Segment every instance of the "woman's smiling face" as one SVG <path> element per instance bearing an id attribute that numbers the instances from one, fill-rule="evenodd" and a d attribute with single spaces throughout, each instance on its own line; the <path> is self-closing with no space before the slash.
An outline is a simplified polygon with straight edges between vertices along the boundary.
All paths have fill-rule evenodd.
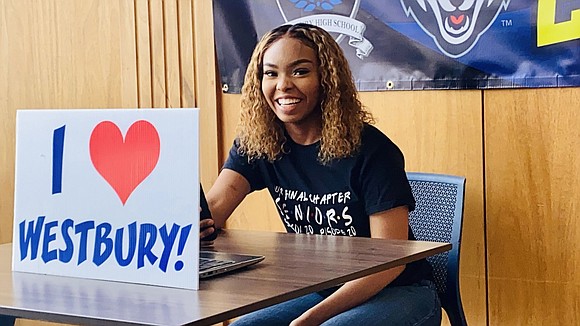
<path id="1" fill-rule="evenodd" d="M 319 129 L 321 124 L 320 99 L 321 90 L 318 59 L 315 50 L 307 46 L 296 38 L 283 37 L 276 41 L 264 52 L 263 61 L 262 91 L 270 107 L 279 119 L 288 127 L 289 124 L 304 130 L 313 128 Z"/>

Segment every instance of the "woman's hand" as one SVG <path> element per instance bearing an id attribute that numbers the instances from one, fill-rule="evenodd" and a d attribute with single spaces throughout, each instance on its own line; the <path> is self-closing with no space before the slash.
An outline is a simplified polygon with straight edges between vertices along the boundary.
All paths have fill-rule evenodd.
<path id="1" fill-rule="evenodd" d="M 211 218 L 207 218 L 200 221 L 199 222 L 199 238 L 200 240 L 211 235 L 216 231 L 215 227 L 214 222 Z M 213 241 L 201 241 L 201 246 L 204 247 L 213 245 Z"/>

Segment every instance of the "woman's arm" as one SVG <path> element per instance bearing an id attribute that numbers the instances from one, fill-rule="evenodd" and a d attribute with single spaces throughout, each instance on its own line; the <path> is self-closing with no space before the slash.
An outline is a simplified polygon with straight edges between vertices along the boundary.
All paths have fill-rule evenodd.
<path id="1" fill-rule="evenodd" d="M 217 228 L 221 228 L 224 226 L 227 219 L 235 209 L 242 201 L 250 191 L 250 185 L 246 179 L 239 173 L 229 169 L 223 169 L 218 176 L 216 181 L 207 194 L 208 205 L 214 221 Z"/>
<path id="2" fill-rule="evenodd" d="M 406 266 L 400 266 L 388 270 L 355 280 L 346 283 L 331 295 L 321 302 L 307 311 L 302 315 L 291 323 L 292 326 L 305 325 L 318 325 L 336 315 L 363 303 L 379 292 L 387 285 L 400 275 Z M 405 205 L 375 214 L 370 216 L 370 223 L 371 237 L 376 238 L 399 239 L 408 239 L 408 209 Z"/>

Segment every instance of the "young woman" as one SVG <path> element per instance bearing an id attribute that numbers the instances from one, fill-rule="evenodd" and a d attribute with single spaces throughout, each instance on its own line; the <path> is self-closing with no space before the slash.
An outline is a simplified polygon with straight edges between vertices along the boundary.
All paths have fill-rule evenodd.
<path id="1" fill-rule="evenodd" d="M 237 137 L 221 172 L 207 196 L 216 227 L 222 227 L 232 212 L 251 191 L 268 188 L 288 232 L 397 239 L 415 239 L 408 225 L 408 211 L 414 209 L 414 201 L 404 169 L 404 158 L 398 147 L 386 136 L 370 124 L 373 120 L 360 103 L 348 63 L 334 38 L 323 29 L 306 24 L 280 26 L 267 33 L 256 46 L 246 73 L 241 102 L 241 115 Z M 423 260 L 349 282 L 339 287 L 308 295 L 249 314 L 237 320 L 235 325 L 440 325 L 441 307 L 432 279 L 430 265 Z M 199 236 L 203 237 L 214 232 L 212 220 L 204 220 L 200 226 L 207 227 Z"/>

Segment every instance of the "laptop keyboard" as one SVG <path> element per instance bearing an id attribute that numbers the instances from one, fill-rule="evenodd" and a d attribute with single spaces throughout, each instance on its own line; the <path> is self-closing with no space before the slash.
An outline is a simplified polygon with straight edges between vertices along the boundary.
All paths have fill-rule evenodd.
<path id="1" fill-rule="evenodd" d="M 199 270 L 202 271 L 212 268 L 217 267 L 221 267 L 230 265 L 235 263 L 234 261 L 228 260 L 209 259 L 207 258 L 199 258 Z"/>

